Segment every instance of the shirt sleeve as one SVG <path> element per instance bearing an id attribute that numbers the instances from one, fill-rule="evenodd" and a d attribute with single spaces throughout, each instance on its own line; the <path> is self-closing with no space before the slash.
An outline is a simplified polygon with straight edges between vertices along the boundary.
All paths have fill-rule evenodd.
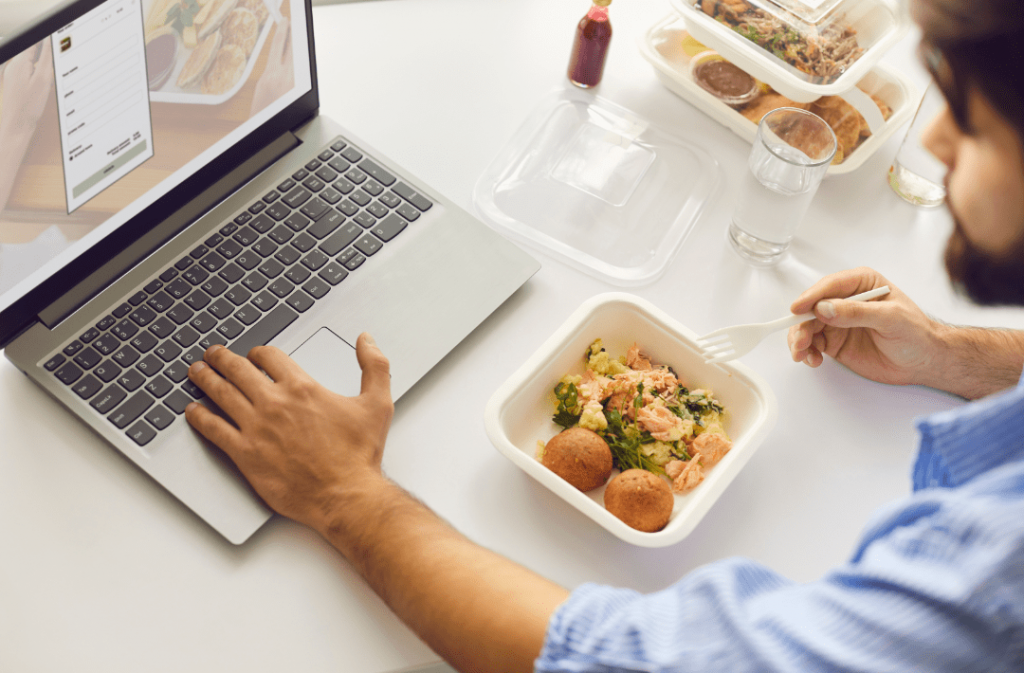
<path id="1" fill-rule="evenodd" d="M 543 650 L 535 665 L 536 672 L 602 673 L 614 671 L 734 673 L 809 671 L 906 672 L 1024 671 L 1024 552 L 1024 468 L 1010 466 L 978 480 L 971 489 L 929 489 L 881 511 L 847 564 L 815 582 L 797 584 L 754 562 L 734 557 L 700 568 L 666 590 L 646 595 L 629 590 L 588 584 L 577 588 L 551 618 Z"/>

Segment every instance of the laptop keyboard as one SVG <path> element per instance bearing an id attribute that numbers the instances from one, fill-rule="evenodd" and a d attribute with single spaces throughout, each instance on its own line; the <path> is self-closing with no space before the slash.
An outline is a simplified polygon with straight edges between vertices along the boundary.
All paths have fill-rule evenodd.
<path id="1" fill-rule="evenodd" d="M 175 263 L 168 266 L 96 324 L 55 353 L 42 366 L 142 447 L 177 420 L 188 404 L 204 395 L 187 377 L 187 370 L 211 345 L 220 344 L 243 356 L 254 346 L 266 344 L 434 205 L 430 201 L 339 137 L 302 168 L 250 206 Z"/>

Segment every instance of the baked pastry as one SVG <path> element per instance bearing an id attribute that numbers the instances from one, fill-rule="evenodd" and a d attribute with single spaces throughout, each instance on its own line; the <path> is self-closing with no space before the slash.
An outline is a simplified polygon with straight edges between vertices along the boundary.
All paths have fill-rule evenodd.
<path id="1" fill-rule="evenodd" d="M 223 38 L 223 46 L 237 45 L 245 51 L 247 57 L 252 54 L 259 36 L 259 22 L 256 16 L 250 10 L 237 8 L 230 13 L 221 26 L 220 31 Z"/>
<path id="2" fill-rule="evenodd" d="M 642 469 L 630 469 L 619 474 L 608 485 L 604 494 L 604 503 L 607 510 L 632 528 L 645 532 L 655 532 L 661 530 L 669 521 L 675 500 L 667 482 L 661 477 Z"/>
<path id="3" fill-rule="evenodd" d="M 261 28 L 269 16 L 269 11 L 266 6 L 264 0 L 239 0 L 238 4 L 236 8 L 246 9 L 252 12 L 256 17 Z"/>
<path id="4" fill-rule="evenodd" d="M 247 64 L 247 57 L 243 49 L 236 45 L 230 45 L 221 48 L 217 53 L 214 61 L 203 80 L 201 90 L 203 94 L 212 95 L 220 95 L 230 91 L 241 78 Z"/>
<path id="5" fill-rule="evenodd" d="M 208 4 L 203 7 L 195 19 L 195 23 L 199 25 L 198 38 L 201 40 L 218 29 L 228 16 L 235 9 L 238 0 L 210 0 Z"/>
<path id="6" fill-rule="evenodd" d="M 220 48 L 222 39 L 220 33 L 214 33 L 202 41 L 191 53 L 179 75 L 177 82 L 178 87 L 184 89 L 192 88 L 202 81 L 214 60 L 215 56 Z"/>

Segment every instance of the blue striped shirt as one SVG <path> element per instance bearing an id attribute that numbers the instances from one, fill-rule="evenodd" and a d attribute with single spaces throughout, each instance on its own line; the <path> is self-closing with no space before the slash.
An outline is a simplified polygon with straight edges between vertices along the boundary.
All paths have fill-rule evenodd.
<path id="1" fill-rule="evenodd" d="M 552 615 L 542 653 L 535 663 L 536 672 L 687 671 L 743 673 L 756 671 L 963 672 L 1024 672 L 1024 377 L 1017 387 L 962 407 L 918 420 L 922 443 L 913 472 L 913 494 L 876 512 L 848 562 L 817 581 L 799 585 L 748 559 L 730 558 L 699 568 L 668 588 L 646 596 L 632 590 L 584 584 Z"/>

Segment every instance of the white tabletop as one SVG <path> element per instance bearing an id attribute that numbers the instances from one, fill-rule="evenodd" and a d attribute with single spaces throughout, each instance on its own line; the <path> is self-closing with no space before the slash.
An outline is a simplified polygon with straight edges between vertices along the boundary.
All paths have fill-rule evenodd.
<path id="1" fill-rule="evenodd" d="M 340 557 L 314 534 L 279 517 L 240 549 L 229 545 L 2 359 L 0 373 L 0 671 L 278 671 L 374 673 L 424 664 L 437 658 L 383 606 Z M 616 289 L 534 250 L 544 269 L 400 401 L 384 461 L 387 472 L 473 539 L 571 588 L 587 580 L 655 591 L 709 561 L 737 554 L 753 558 L 799 581 L 811 580 L 845 559 L 874 508 L 907 493 L 915 443 L 914 416 L 954 407 L 960 401 L 932 390 L 870 384 L 830 361 L 816 371 L 789 362 L 784 332 L 770 338 L 742 360 L 765 378 L 779 399 L 779 424 L 691 536 L 667 549 L 641 549 L 618 540 L 515 468 L 490 445 L 483 430 L 483 409 L 492 392 L 586 297 Z M 315 9 L 323 110 L 469 210 L 476 178 L 544 95 L 562 85 L 574 28 L 588 3 L 539 0 L 384 0 Z M 825 180 L 787 260 L 771 271 L 747 267 L 727 246 L 724 233 L 750 146 L 661 86 L 637 48 L 637 38 L 670 10 L 667 1 L 617 2 L 610 8 L 615 33 L 600 95 L 710 150 L 725 170 L 726 189 L 709 205 L 662 279 L 633 291 L 678 317 L 695 331 L 782 316 L 793 297 L 824 274 L 861 264 L 876 267 L 932 314 L 954 323 L 1024 327 L 1021 310 L 979 310 L 952 295 L 939 260 L 950 223 L 944 211 L 916 209 L 894 196 L 884 176 L 899 143 L 899 133 L 856 173 Z M 914 58 L 913 31 L 884 59 L 920 85 L 926 81 Z"/>

